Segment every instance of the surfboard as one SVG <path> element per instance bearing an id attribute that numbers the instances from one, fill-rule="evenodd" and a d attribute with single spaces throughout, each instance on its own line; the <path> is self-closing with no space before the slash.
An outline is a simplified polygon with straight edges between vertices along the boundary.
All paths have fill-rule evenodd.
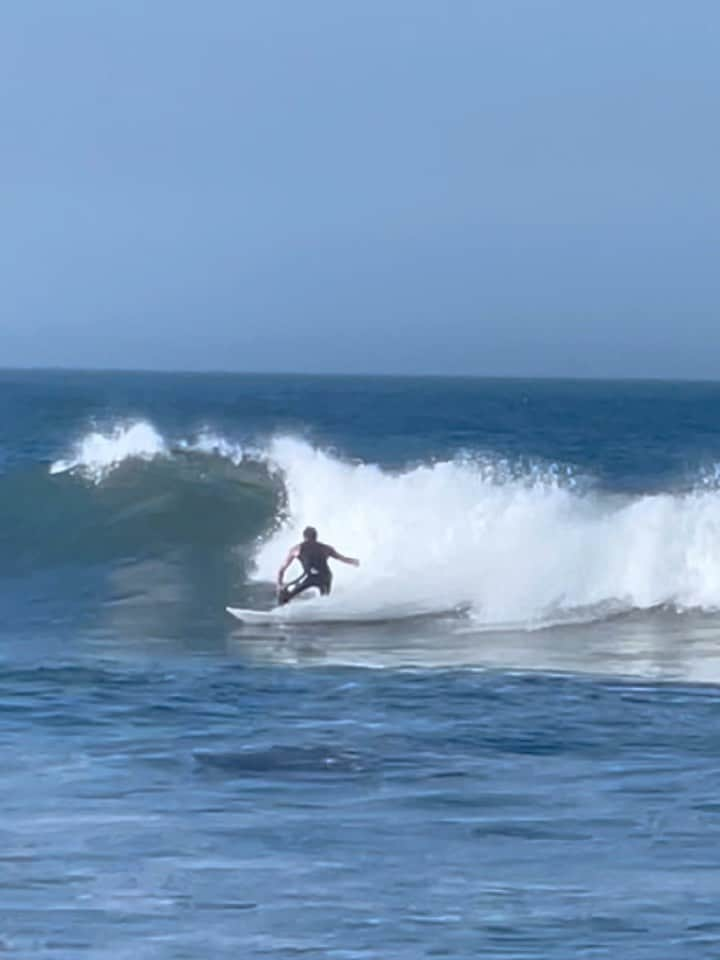
<path id="1" fill-rule="evenodd" d="M 239 608 L 227 606 L 226 611 L 239 621 L 248 624 L 271 624 L 282 619 L 283 608 L 279 607 L 275 607 L 268 610 L 258 610 Z"/>
<path id="2" fill-rule="evenodd" d="M 267 610 L 261 610 L 226 606 L 226 611 L 237 620 L 246 625 L 266 625 L 299 626 L 339 624 L 367 625 L 394 622 L 402 620 L 421 620 L 462 616 L 464 612 L 456 608 L 445 611 L 425 611 L 399 606 L 375 610 L 355 611 L 329 605 L 327 600 L 318 598 L 314 602 L 309 598 L 299 600 L 283 606 L 276 606 Z"/>

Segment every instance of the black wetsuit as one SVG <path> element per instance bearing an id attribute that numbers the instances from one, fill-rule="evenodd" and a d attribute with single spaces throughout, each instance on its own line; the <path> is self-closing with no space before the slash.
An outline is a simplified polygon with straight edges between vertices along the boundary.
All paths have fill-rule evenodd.
<path id="1" fill-rule="evenodd" d="M 303 574 L 297 579 L 281 589 L 279 597 L 281 603 L 285 603 L 302 592 L 312 587 L 318 588 L 321 594 L 326 595 L 330 593 L 332 581 L 332 574 L 328 564 L 328 558 L 334 555 L 334 549 L 328 545 L 315 541 L 304 541 L 300 546 L 298 558 L 303 567 Z"/>

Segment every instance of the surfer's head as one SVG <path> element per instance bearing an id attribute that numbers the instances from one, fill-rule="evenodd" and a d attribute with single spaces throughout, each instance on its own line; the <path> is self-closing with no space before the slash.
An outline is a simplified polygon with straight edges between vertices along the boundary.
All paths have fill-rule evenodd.
<path id="1" fill-rule="evenodd" d="M 309 526 L 303 530 L 303 537 L 305 541 L 316 541 L 318 536 L 316 528 Z"/>

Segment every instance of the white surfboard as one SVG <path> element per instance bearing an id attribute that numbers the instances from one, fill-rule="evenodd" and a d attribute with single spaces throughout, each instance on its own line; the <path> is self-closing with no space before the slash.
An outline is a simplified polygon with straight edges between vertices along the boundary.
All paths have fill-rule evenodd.
<path id="1" fill-rule="evenodd" d="M 348 624 L 367 625 L 394 621 L 434 618 L 439 616 L 455 618 L 463 614 L 456 608 L 445 611 L 425 611 L 412 607 L 397 605 L 391 608 L 385 606 L 376 610 L 359 611 L 340 607 L 329 604 L 325 598 L 310 598 L 265 610 L 259 610 L 226 606 L 227 612 L 237 620 L 247 625 L 275 625 Z"/>
<path id="2" fill-rule="evenodd" d="M 228 613 L 243 623 L 256 625 L 277 623 L 283 619 L 283 608 L 276 607 L 266 611 L 241 608 L 237 608 L 228 606 L 226 609 Z"/>

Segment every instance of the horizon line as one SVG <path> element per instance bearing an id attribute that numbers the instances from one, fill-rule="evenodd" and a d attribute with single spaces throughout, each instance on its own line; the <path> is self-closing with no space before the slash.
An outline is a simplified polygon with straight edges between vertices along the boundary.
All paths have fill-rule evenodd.
<path id="1" fill-rule="evenodd" d="M 646 376 L 634 375 L 532 374 L 448 373 L 427 371 L 414 373 L 406 372 L 352 372 L 226 369 L 228 368 L 206 368 L 202 369 L 180 368 L 176 369 L 145 367 L 91 367 L 41 364 L 35 365 L 0 366 L 0 374 L 17 373 L 113 374 L 175 376 L 270 377 L 360 379 L 434 379 L 457 380 L 525 381 L 607 382 L 614 383 L 698 383 L 717 384 L 720 378 L 683 376 L 678 377 L 655 375 Z"/>

